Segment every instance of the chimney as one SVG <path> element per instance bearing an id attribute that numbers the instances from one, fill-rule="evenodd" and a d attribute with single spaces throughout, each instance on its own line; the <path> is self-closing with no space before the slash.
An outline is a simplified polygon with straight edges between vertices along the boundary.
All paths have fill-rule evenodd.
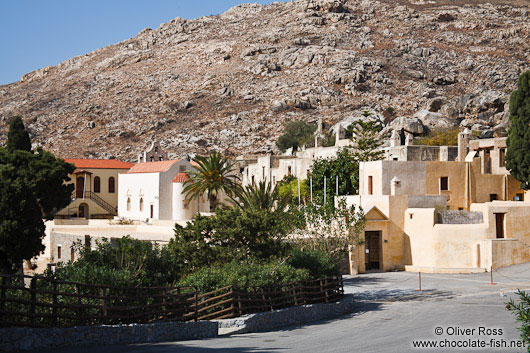
<path id="1" fill-rule="evenodd" d="M 465 161 L 468 151 L 468 145 L 471 138 L 471 132 L 467 127 L 464 131 L 459 133 L 458 136 L 458 161 L 462 162 Z"/>

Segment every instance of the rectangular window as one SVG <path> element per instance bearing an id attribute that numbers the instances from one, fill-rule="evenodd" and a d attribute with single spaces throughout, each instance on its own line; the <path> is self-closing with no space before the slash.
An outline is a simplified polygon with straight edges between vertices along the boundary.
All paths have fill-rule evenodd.
<path id="1" fill-rule="evenodd" d="M 57 248 L 57 258 L 58 260 L 61 259 L 62 255 L 62 249 L 61 245 L 58 245 Z"/>
<path id="2" fill-rule="evenodd" d="M 500 148 L 499 151 L 499 166 L 501 167 L 505 167 L 505 160 L 506 148 Z"/>
<path id="3" fill-rule="evenodd" d="M 263 166 L 262 169 L 262 178 L 265 179 L 265 166 Z"/>
<path id="4" fill-rule="evenodd" d="M 524 201 L 524 194 L 522 193 L 517 193 L 515 197 L 514 196 L 514 201 Z"/>
<path id="5" fill-rule="evenodd" d="M 288 166 L 288 175 L 291 176 L 292 174 L 292 170 L 291 166 Z"/>
<path id="6" fill-rule="evenodd" d="M 498 199 L 497 194 L 490 194 L 490 202 Z"/>
<path id="7" fill-rule="evenodd" d="M 74 262 L 75 258 L 75 250 L 72 246 L 71 251 L 71 261 Z"/>
<path id="8" fill-rule="evenodd" d="M 368 195 L 373 195 L 373 178 L 372 176 L 368 176 Z"/>
<path id="9" fill-rule="evenodd" d="M 440 191 L 448 191 L 449 189 L 449 184 L 448 177 L 440 177 Z"/>

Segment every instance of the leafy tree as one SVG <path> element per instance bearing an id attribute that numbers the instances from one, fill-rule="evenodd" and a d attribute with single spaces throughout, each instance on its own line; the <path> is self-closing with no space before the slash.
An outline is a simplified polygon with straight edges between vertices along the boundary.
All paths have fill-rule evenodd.
<path id="1" fill-rule="evenodd" d="M 298 244 L 303 248 L 307 248 L 313 250 L 323 251 L 335 257 L 340 257 L 348 251 L 349 247 L 359 245 L 363 243 L 360 237 L 366 223 L 363 210 L 354 206 L 347 206 L 344 198 L 340 198 L 336 206 L 330 203 L 322 205 L 309 204 L 304 207 L 303 214 L 305 218 L 306 230 L 311 236 L 306 238 L 302 237 L 297 239 Z"/>
<path id="2" fill-rule="evenodd" d="M 212 209 L 216 208 L 218 197 L 220 193 L 224 193 L 230 196 L 234 194 L 238 185 L 236 181 L 240 179 L 234 172 L 234 167 L 228 158 L 222 157 L 220 153 L 216 152 L 207 157 L 199 156 L 193 159 L 196 164 L 194 169 L 187 172 L 190 178 L 185 182 L 183 191 L 189 200 L 197 199 L 205 194 L 209 200 Z"/>
<path id="3" fill-rule="evenodd" d="M 298 195 L 298 186 L 300 182 L 300 201 L 303 205 L 310 201 L 310 194 L 309 187 L 305 180 L 303 181 L 299 181 L 296 177 L 292 176 L 287 176 L 278 183 L 276 187 L 278 189 L 279 197 L 283 199 L 286 198 L 291 205 L 298 205 L 299 200 Z"/>
<path id="4" fill-rule="evenodd" d="M 506 304 L 506 308 L 514 313 L 517 321 L 521 323 L 521 325 L 518 329 L 520 332 L 520 337 L 525 346 L 530 345 L 530 294 L 523 290 L 519 290 L 515 293 L 519 296 L 519 302 L 517 303 L 512 299 Z"/>
<path id="5" fill-rule="evenodd" d="M 9 151 L 18 150 L 31 151 L 31 141 L 28 133 L 25 129 L 21 116 L 16 116 L 11 120 L 8 134 L 7 143 L 7 147 Z"/>
<path id="6" fill-rule="evenodd" d="M 311 168 L 311 173 L 313 188 L 313 197 L 319 205 L 323 201 L 324 189 L 324 178 L 326 178 L 326 197 L 327 201 L 333 203 L 333 198 L 336 192 L 336 178 L 338 175 L 339 185 L 338 195 L 351 195 L 357 193 L 359 183 L 358 178 L 358 174 L 359 168 L 355 153 L 346 148 L 338 150 L 336 157 L 324 158 L 320 158 L 315 161 Z M 305 180 L 307 191 L 310 189 L 310 179 Z"/>
<path id="7" fill-rule="evenodd" d="M 51 153 L 39 148 L 34 153 L 20 150 L 15 150 L 10 152 L 6 149 L 0 149 L 0 164 L 13 166 L 16 170 L 18 176 L 25 179 L 33 192 L 43 213 L 43 217 L 47 219 L 52 219 L 55 212 L 67 206 L 71 201 L 71 197 L 74 187 L 72 183 L 66 184 L 71 180 L 69 176 L 75 169 L 74 165 L 66 163 L 63 159 L 57 158 Z"/>
<path id="8" fill-rule="evenodd" d="M 36 152 L 25 150 L 28 145 L 21 144 L 15 141 L 22 141 L 26 139 L 17 137 L 25 134 L 20 132 L 18 122 L 11 125 L 15 131 L 10 130 L 8 134 L 11 140 L 8 144 L 11 148 L 0 148 L 0 178 L 3 182 L 0 191 L 0 197 L 4 199 L 0 208 L 0 220 L 2 224 L 0 228 L 0 258 L 2 258 L 0 271 L 11 271 L 19 267 L 22 260 L 28 260 L 37 255 L 43 250 L 41 241 L 44 236 L 44 228 L 42 217 L 50 219 L 55 211 L 65 207 L 70 201 L 73 185 L 64 184 L 70 180 L 68 175 L 74 171 L 74 166 L 66 163 L 61 159 L 57 159 L 50 153 L 39 148 Z"/>
<path id="9" fill-rule="evenodd" d="M 205 217 L 199 214 L 185 227 L 175 224 L 175 238 L 170 241 L 169 246 L 177 262 L 185 264 L 185 273 L 212 264 L 226 263 L 234 259 L 247 259 L 252 257 L 264 259 L 282 254 L 285 250 L 286 245 L 282 240 L 295 228 L 295 218 L 292 212 L 277 209 L 273 212 L 259 209 L 234 207 L 235 208 L 219 209 L 215 216 Z"/>
<path id="10" fill-rule="evenodd" d="M 530 70 L 520 75 L 517 86 L 517 90 L 513 91 L 510 98 L 510 118 L 511 124 L 508 133 L 506 159 L 506 167 L 515 178 L 521 182 L 521 188 L 526 190 L 530 189 L 530 94 Z"/>
<path id="11" fill-rule="evenodd" d="M 284 130 L 282 135 L 278 139 L 276 143 L 277 147 L 283 152 L 292 147 L 294 152 L 304 145 L 308 145 L 313 142 L 315 132 L 317 128 L 316 124 L 309 124 L 305 122 L 300 120 L 301 121 L 289 122 L 284 126 Z"/>
<path id="12" fill-rule="evenodd" d="M 23 260 L 30 259 L 44 250 L 42 243 L 45 227 L 41 217 L 41 211 L 39 207 L 33 191 L 25 178 L 19 176 L 15 168 L 11 165 L 2 163 L 0 166 L 0 273 L 10 273 L 18 271 Z"/>

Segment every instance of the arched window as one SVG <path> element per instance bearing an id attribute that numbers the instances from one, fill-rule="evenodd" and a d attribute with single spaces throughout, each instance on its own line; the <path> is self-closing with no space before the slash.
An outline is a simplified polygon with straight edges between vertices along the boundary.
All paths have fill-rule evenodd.
<path id="1" fill-rule="evenodd" d="M 140 198 L 139 206 L 139 210 L 142 211 L 143 211 L 143 198 Z"/>
<path id="2" fill-rule="evenodd" d="M 108 180 L 108 192 L 111 193 L 115 193 L 115 179 L 114 177 L 110 177 Z"/>
<path id="3" fill-rule="evenodd" d="M 101 192 L 101 188 L 100 177 L 96 176 L 94 179 L 94 191 L 95 193 L 99 193 Z"/>
<path id="4" fill-rule="evenodd" d="M 127 199 L 127 211 L 130 211 L 131 209 L 131 200 L 129 196 Z"/>

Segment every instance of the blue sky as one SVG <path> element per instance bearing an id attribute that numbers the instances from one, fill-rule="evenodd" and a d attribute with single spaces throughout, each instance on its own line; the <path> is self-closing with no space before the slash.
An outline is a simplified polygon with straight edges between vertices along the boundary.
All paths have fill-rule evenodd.
<path id="1" fill-rule="evenodd" d="M 156 28 L 160 25 L 176 17 L 189 19 L 222 13 L 231 7 L 241 3 L 254 2 L 269 4 L 272 0 L 141 0 L 0 0 L 0 85 L 18 81 L 23 74 L 48 65 L 55 65 L 73 56 L 80 55 L 134 36 L 145 27 Z"/>

